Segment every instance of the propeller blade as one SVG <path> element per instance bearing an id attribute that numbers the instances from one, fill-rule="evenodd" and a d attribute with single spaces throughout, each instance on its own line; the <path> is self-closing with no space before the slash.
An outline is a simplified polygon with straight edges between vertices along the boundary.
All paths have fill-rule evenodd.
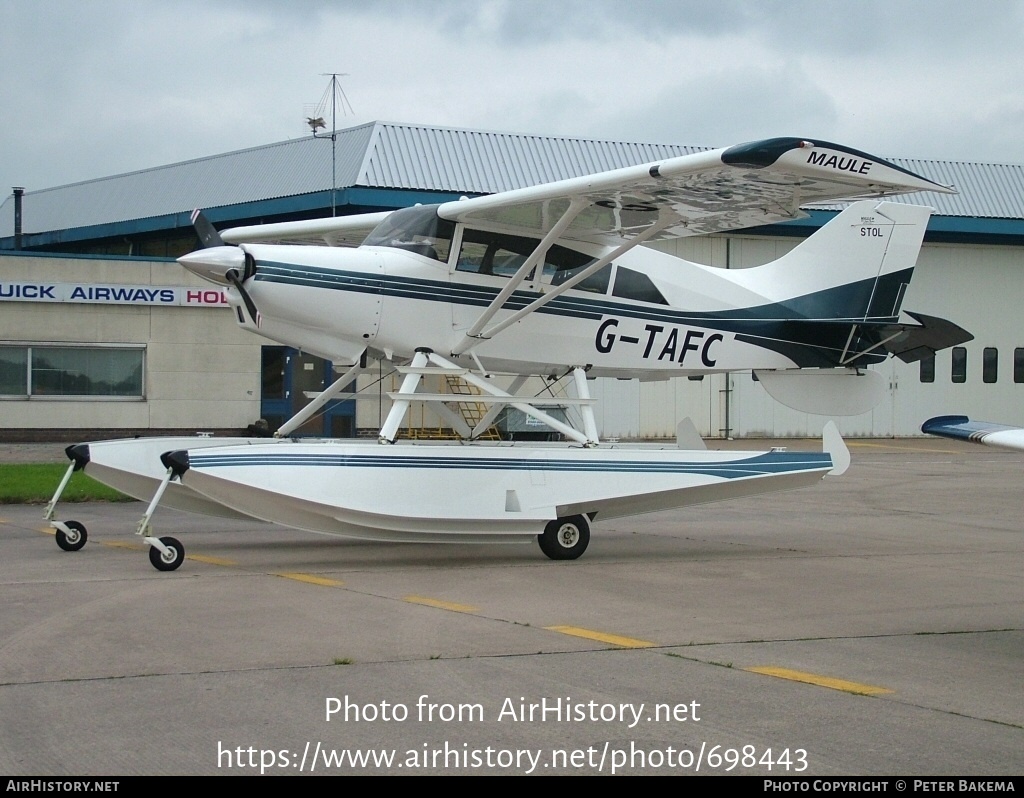
<path id="1" fill-rule="evenodd" d="M 223 246 L 224 242 L 218 232 L 213 226 L 200 209 L 195 209 L 191 215 L 191 221 L 203 248 L 218 247 Z"/>
<path id="2" fill-rule="evenodd" d="M 251 297 L 244 286 L 244 281 L 236 270 L 232 269 L 227 272 L 225 276 L 238 291 L 253 323 L 259 326 L 258 319 L 258 311 Z"/>

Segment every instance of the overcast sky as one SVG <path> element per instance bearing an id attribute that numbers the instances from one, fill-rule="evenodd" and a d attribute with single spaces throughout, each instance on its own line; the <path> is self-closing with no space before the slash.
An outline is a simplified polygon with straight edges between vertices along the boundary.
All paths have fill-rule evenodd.
<path id="1" fill-rule="evenodd" d="M 1024 0 L 926 1 L 876 0 L 850 1 L 544 0 L 168 0 L 94 1 L 0 0 L 0 197 L 19 184 L 30 191 L 308 135 L 305 118 L 324 94 L 330 72 L 349 73 L 340 80 L 353 111 L 337 118 L 339 128 L 377 120 L 589 138 L 718 146 L 781 134 L 830 140 L 883 156 L 1024 163 Z"/>

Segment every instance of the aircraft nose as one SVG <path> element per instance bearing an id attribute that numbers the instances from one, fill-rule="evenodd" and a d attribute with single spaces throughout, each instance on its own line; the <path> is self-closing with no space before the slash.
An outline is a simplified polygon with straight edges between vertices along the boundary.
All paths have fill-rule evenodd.
<path id="1" fill-rule="evenodd" d="M 220 285 L 228 285 L 232 283 L 225 276 L 231 269 L 241 274 L 245 266 L 245 254 L 239 247 L 231 246 L 220 246 L 198 250 L 178 258 L 178 263 L 191 272 L 202 278 Z"/>

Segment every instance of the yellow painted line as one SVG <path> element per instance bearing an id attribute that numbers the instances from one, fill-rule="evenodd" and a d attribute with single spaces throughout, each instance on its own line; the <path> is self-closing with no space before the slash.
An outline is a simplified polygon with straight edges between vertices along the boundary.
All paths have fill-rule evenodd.
<path id="1" fill-rule="evenodd" d="M 421 596 L 411 595 L 404 597 L 403 600 L 409 603 L 423 605 L 456 612 L 467 613 L 474 613 L 480 610 L 474 606 L 445 601 Z"/>
<path id="2" fill-rule="evenodd" d="M 145 545 L 126 541 L 100 541 L 103 545 L 116 548 L 121 548 L 133 550 L 144 550 L 149 547 Z"/>
<path id="3" fill-rule="evenodd" d="M 846 440 L 848 447 L 880 448 L 892 451 L 906 451 L 930 453 L 938 453 L 957 454 L 962 453 L 958 450 L 952 450 L 933 448 L 922 448 L 906 446 L 895 446 L 891 445 L 852 441 Z"/>
<path id="4" fill-rule="evenodd" d="M 56 529 L 52 527 L 46 527 L 44 528 L 39 528 L 38 531 L 46 534 L 55 535 Z"/>
<path id="5" fill-rule="evenodd" d="M 893 693 L 895 691 L 885 688 L 788 669 L 766 666 L 746 668 L 746 671 L 828 688 L 861 695 L 876 695 Z"/>
<path id="6" fill-rule="evenodd" d="M 294 572 L 282 572 L 275 575 L 305 583 L 329 587 L 339 587 L 344 584 L 340 581 L 323 577 L 320 577 L 309 574 Z"/>
<path id="7" fill-rule="evenodd" d="M 235 566 L 239 563 L 228 559 L 213 556 L 203 555 L 186 555 L 186 559 L 198 562 L 222 566 Z"/>
<path id="8" fill-rule="evenodd" d="M 580 628 L 572 626 L 552 626 L 544 628 L 550 631 L 597 641 L 623 648 L 643 648 L 652 647 L 658 644 L 652 642 Z"/>

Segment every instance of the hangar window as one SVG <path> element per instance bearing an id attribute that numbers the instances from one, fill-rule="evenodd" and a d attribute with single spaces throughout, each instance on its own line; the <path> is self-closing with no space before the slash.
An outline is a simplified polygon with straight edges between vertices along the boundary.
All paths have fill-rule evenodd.
<path id="1" fill-rule="evenodd" d="M 952 364 L 951 377 L 953 383 L 965 383 L 967 372 L 967 349 L 964 347 L 952 347 Z"/>
<path id="2" fill-rule="evenodd" d="M 1024 348 L 1019 347 L 1014 349 L 1013 374 L 1013 379 L 1014 383 L 1024 383 Z"/>
<path id="3" fill-rule="evenodd" d="M 144 397 L 144 348 L 117 346 L 103 347 L 91 346 L 44 345 L 40 346 L 0 346 L 0 395 L 8 397 L 35 398 L 66 398 L 139 399 Z"/>
<path id="4" fill-rule="evenodd" d="M 0 395 L 7 396 L 28 396 L 28 353 L 25 347 L 0 347 Z"/>
<path id="5" fill-rule="evenodd" d="M 933 383 L 935 379 L 935 357 L 933 353 L 932 355 L 923 358 L 919 361 L 920 365 L 920 382 L 925 383 Z"/>
<path id="6" fill-rule="evenodd" d="M 998 374 L 998 350 L 994 347 L 987 347 L 983 349 L 983 383 L 996 383 Z"/>

